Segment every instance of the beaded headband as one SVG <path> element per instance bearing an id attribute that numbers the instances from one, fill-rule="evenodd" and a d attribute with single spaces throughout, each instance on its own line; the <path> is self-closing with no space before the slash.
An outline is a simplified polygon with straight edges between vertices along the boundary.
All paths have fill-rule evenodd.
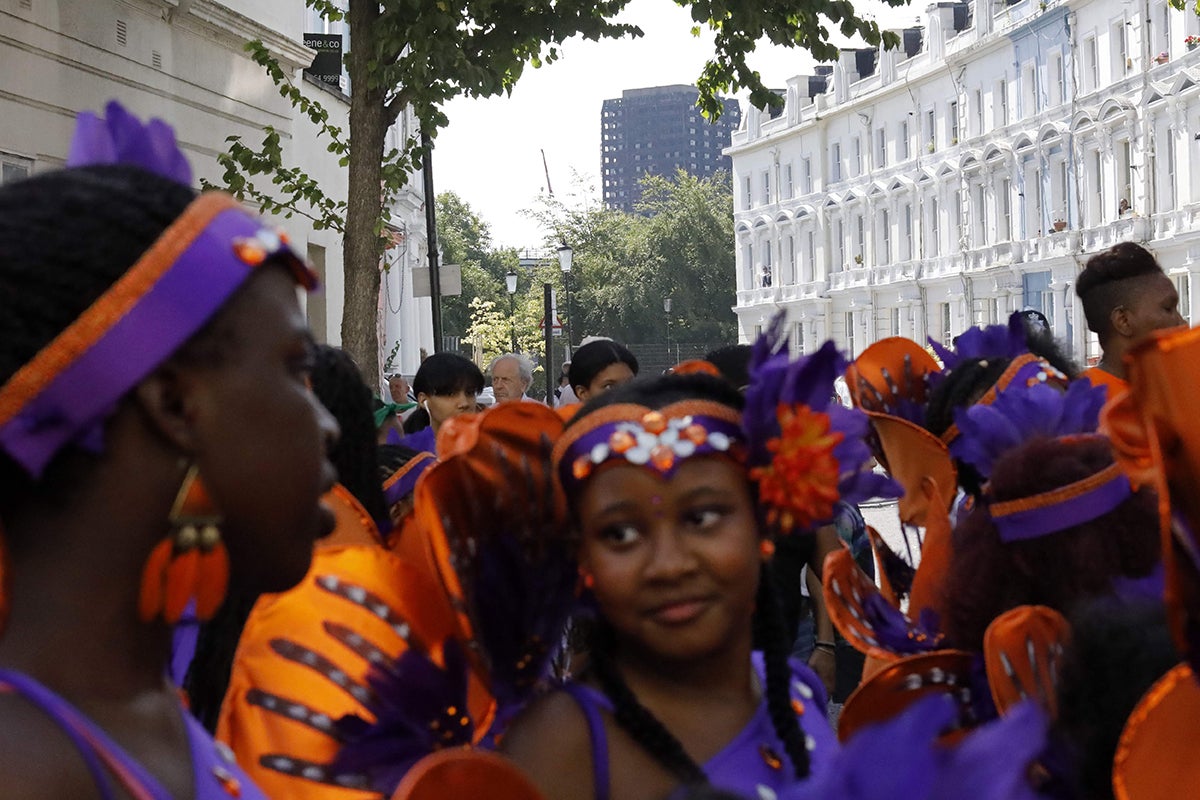
<path id="1" fill-rule="evenodd" d="M 740 460 L 744 444 L 740 415 L 735 409 L 720 403 L 701 400 L 686 400 L 656 410 L 637 404 L 616 404 L 598 409 L 567 429 L 556 444 L 552 457 L 561 485 L 571 494 L 601 466 L 611 461 L 619 461 L 651 469 L 664 477 L 672 475 L 684 460 L 695 456 L 724 455 Z"/>
<path id="2" fill-rule="evenodd" d="M 0 447 L 36 478 L 60 450 L 73 443 L 97 453 L 103 448 L 103 424 L 122 397 L 202 328 L 261 265 L 271 260 L 286 265 L 300 285 L 310 290 L 317 286 L 316 276 L 288 246 L 284 236 L 266 229 L 261 219 L 244 211 L 234 198 L 214 191 L 197 197 L 123 276 L 0 387 Z M 144 128 L 117 104 L 109 104 L 108 128 L 91 114 L 83 115 L 72 149 L 73 163 L 132 163 L 176 180 L 182 177 L 179 164 L 182 159 L 166 126 L 152 123 Z M 159 166 L 125 158 L 120 143 L 143 140 L 156 144 Z"/>

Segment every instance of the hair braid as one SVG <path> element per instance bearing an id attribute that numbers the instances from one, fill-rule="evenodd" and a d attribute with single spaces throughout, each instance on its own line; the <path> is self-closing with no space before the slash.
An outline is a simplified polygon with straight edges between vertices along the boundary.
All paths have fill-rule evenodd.
<path id="1" fill-rule="evenodd" d="M 790 640 L 785 631 L 783 616 L 771 571 L 765 563 L 761 571 L 754 622 L 756 637 L 763 651 L 766 675 L 765 695 L 772 724 L 792 763 L 798 778 L 806 778 L 810 770 L 810 762 L 804 734 L 801 730 L 791 703 L 790 688 L 792 673 L 788 659 Z"/>
<path id="2" fill-rule="evenodd" d="M 613 704 L 615 722 L 662 765 L 686 785 L 707 785 L 707 778 L 699 765 L 687 753 L 682 744 L 634 695 L 607 654 L 612 648 L 612 631 L 605 623 L 596 625 L 594 646 L 590 650 L 591 666 L 605 694 Z"/>

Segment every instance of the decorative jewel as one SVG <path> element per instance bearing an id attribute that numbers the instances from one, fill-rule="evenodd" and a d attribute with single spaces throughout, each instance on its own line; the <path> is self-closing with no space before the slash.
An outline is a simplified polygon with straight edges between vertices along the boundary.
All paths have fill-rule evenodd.
<path id="1" fill-rule="evenodd" d="M 760 498 L 769 505 L 767 521 L 785 530 L 809 528 L 816 522 L 830 517 L 839 498 L 839 464 L 833 452 L 845 437 L 840 431 L 830 431 L 830 416 L 801 405 L 780 405 L 777 412 L 781 434 L 767 442 L 767 449 L 773 456 L 769 464 L 751 469 L 750 477 L 759 483 Z"/>
<path id="2" fill-rule="evenodd" d="M 662 472 L 666 472 L 674 465 L 675 459 L 675 454 L 671 447 L 660 444 L 651 450 L 650 457 L 651 461 L 655 468 Z"/>
<path id="3" fill-rule="evenodd" d="M 255 267 L 263 263 L 267 257 L 267 251 L 257 239 L 247 238 L 239 238 L 234 240 L 233 247 L 236 256 L 244 263 L 250 266 Z"/>
<path id="4" fill-rule="evenodd" d="M 634 447 L 637 443 L 635 438 L 628 430 L 618 430 L 612 434 L 609 441 L 609 445 L 612 451 L 618 454 L 624 454 Z"/>
<path id="5" fill-rule="evenodd" d="M 195 598 L 195 613 L 199 620 L 210 620 L 223 602 L 228 584 L 229 568 L 228 556 L 220 536 L 221 515 L 214 507 L 196 465 L 192 464 L 186 473 L 169 515 L 171 531 L 153 550 L 143 570 L 139 602 L 139 616 L 145 623 L 160 615 L 171 624 L 177 623 L 191 599 Z"/>
<path id="6" fill-rule="evenodd" d="M 212 768 L 212 774 L 221 785 L 222 789 L 229 795 L 235 798 L 241 798 L 241 786 L 240 782 L 233 773 L 223 766 L 215 764 Z"/>
<path id="7" fill-rule="evenodd" d="M 783 765 L 782 759 L 772 748 L 765 744 L 761 744 L 759 750 L 759 752 L 765 763 L 773 770 L 780 770 Z"/>
<path id="8" fill-rule="evenodd" d="M 803 716 L 806 710 L 804 703 L 799 698 L 793 698 L 791 701 L 791 707 L 794 713 L 798 716 Z"/>
<path id="9" fill-rule="evenodd" d="M 572 467 L 572 473 L 577 480 L 583 480 L 590 474 L 592 467 L 592 463 L 588 456 L 582 455 L 575 460 Z"/>
<path id="10" fill-rule="evenodd" d="M 652 434 L 658 435 L 663 433 L 667 428 L 667 418 L 659 411 L 651 411 L 644 415 L 641 422 L 643 429 Z"/>
<path id="11" fill-rule="evenodd" d="M 683 431 L 684 437 L 689 441 L 698 446 L 705 443 L 708 437 L 708 432 L 703 426 L 693 423 L 687 426 Z"/>

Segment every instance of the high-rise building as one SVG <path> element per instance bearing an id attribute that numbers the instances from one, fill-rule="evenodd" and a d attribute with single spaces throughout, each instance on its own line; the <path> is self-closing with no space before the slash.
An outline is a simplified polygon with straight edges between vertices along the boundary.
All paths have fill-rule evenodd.
<path id="1" fill-rule="evenodd" d="M 669 86 L 624 90 L 620 98 L 604 100 L 602 111 L 602 155 L 604 203 L 608 206 L 632 213 L 641 195 L 640 181 L 646 174 L 671 176 L 680 168 L 697 177 L 708 177 L 720 169 L 729 170 L 731 160 L 721 152 L 738 126 L 742 116 L 737 100 L 722 100 L 723 112 L 715 122 L 707 121 L 696 104 L 698 92 L 695 86 L 674 85 Z"/>

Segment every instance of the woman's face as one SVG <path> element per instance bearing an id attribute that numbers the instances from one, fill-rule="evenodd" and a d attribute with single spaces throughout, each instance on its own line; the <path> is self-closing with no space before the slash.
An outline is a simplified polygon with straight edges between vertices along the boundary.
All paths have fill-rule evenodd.
<path id="1" fill-rule="evenodd" d="M 744 469 L 726 458 L 698 458 L 686 461 L 668 481 L 643 467 L 621 464 L 601 470 L 585 485 L 577 508 L 582 524 L 580 567 L 594 577 L 593 590 L 601 611 L 623 644 L 659 661 L 682 661 L 714 655 L 739 644 L 749 647 L 761 562 L 754 509 Z"/>
<path id="2" fill-rule="evenodd" d="M 476 395 L 465 390 L 461 390 L 455 393 L 447 395 L 438 395 L 421 393 L 418 397 L 418 401 L 427 409 L 431 419 L 431 425 L 436 433 L 447 419 L 476 411 Z"/>
<path id="3" fill-rule="evenodd" d="M 223 311 L 215 333 L 228 341 L 221 357 L 203 365 L 186 364 L 180 370 L 191 377 L 190 415 L 194 424 L 196 460 L 214 503 L 224 516 L 223 537 L 231 558 L 231 572 L 241 587 L 266 592 L 282 591 L 301 581 L 310 564 L 314 541 L 332 531 L 333 515 L 319 500 L 337 478 L 326 453 L 339 434 L 336 422 L 310 391 L 309 381 L 313 360 L 313 342 L 297 300 L 295 283 L 283 268 L 267 267 L 251 278 Z"/>
<path id="4" fill-rule="evenodd" d="M 597 374 L 587 386 L 575 386 L 575 393 L 581 402 L 585 402 L 592 397 L 633 380 L 636 375 L 629 366 L 621 361 L 608 366 Z"/>

